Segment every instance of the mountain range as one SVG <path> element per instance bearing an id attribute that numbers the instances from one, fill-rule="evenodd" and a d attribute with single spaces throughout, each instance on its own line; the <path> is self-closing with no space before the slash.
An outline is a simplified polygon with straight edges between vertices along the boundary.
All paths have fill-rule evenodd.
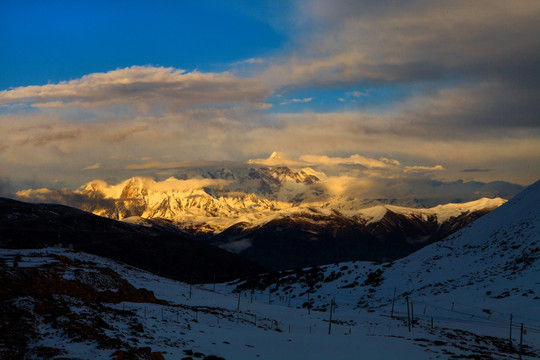
<path id="1" fill-rule="evenodd" d="M 74 206 L 97 215 L 130 223 L 148 226 L 187 237 L 231 251 L 272 270 L 287 269 L 354 260 L 388 261 L 402 257 L 447 236 L 504 203 L 502 198 L 484 198 L 465 203 L 453 203 L 422 209 L 420 201 L 381 199 L 377 200 L 330 194 L 316 172 L 305 169 L 294 171 L 287 167 L 259 167 L 232 169 L 222 168 L 197 169 L 196 173 L 185 174 L 185 179 L 170 178 L 162 182 L 143 177 L 134 177 L 114 185 L 101 180 L 91 181 L 72 192 L 43 189 L 22 191 L 17 194 L 19 198 L 31 200 L 52 200 Z"/>

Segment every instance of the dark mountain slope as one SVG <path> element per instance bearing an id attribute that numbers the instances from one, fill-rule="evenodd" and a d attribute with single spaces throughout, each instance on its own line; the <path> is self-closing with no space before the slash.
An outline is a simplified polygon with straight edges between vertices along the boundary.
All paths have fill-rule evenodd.
<path id="1" fill-rule="evenodd" d="M 68 247 L 120 261 L 168 277 L 184 281 L 204 282 L 229 280 L 237 277 L 264 271 L 261 267 L 227 251 L 160 229 L 129 224 L 93 215 L 80 210 L 60 205 L 26 203 L 0 197 L 0 246 L 8 248 L 38 248 L 50 246 Z"/>
<path id="2" fill-rule="evenodd" d="M 490 211 L 491 208 L 464 213 L 439 223 L 436 216 L 421 217 L 421 216 L 399 214 L 389 210 L 379 221 L 368 223 L 364 220 L 348 217 L 336 212 L 332 215 L 301 213 L 276 219 L 257 227 L 245 229 L 241 224 L 232 227 L 217 235 L 206 240 L 214 245 L 230 250 L 269 269 L 282 270 L 354 260 L 377 261 L 386 261 L 395 260 L 406 256 L 457 231 Z"/>

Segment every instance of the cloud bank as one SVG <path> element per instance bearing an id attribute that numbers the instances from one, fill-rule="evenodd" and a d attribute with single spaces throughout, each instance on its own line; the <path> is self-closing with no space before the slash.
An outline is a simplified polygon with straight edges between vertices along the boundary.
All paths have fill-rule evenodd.
<path id="1" fill-rule="evenodd" d="M 403 185 L 439 182 L 444 183 L 500 180 L 529 185 L 540 177 L 540 37 L 530 36 L 539 32 L 540 5 L 539 1 L 412 1 L 389 4 L 378 1 L 297 1 L 272 25 L 288 31 L 289 43 L 269 53 L 247 55 L 217 71 L 188 71 L 173 67 L 145 65 L 125 67 L 40 86 L 21 86 L 0 91 L 0 167 L 18 191 L 24 189 L 22 184 L 40 182 L 42 186 L 72 189 L 96 177 L 117 182 L 135 175 L 167 178 L 180 168 L 244 162 L 253 158 L 252 164 L 307 167 L 323 172 L 334 181 L 335 193 L 358 184 L 358 190 L 371 178 L 398 179 L 409 177 L 416 180 Z M 376 192 L 385 195 L 384 186 L 398 192 L 398 181 L 381 184 Z M 277 149 L 289 158 L 267 159 L 267 155 Z"/>

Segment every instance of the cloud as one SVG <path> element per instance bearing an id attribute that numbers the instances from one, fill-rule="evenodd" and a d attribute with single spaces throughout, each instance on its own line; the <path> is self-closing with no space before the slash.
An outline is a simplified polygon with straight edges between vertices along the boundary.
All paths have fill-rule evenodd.
<path id="1" fill-rule="evenodd" d="M 477 168 L 471 168 L 467 169 L 463 169 L 462 172 L 467 173 L 486 173 L 492 171 L 491 169 Z"/>
<path id="2" fill-rule="evenodd" d="M 380 160 L 388 164 L 396 166 L 400 166 L 401 164 L 398 160 L 386 158 L 387 157 L 381 157 Z"/>
<path id="3" fill-rule="evenodd" d="M 457 1 L 452 3 L 415 0 L 388 5 L 380 1 L 297 1 L 294 15 L 284 14 L 291 27 L 291 42 L 264 59 L 255 57 L 238 63 L 249 64 L 250 73 L 245 78 L 238 75 L 240 67 L 229 72 L 191 72 L 169 67 L 135 66 L 87 75 L 76 79 L 40 86 L 26 86 L 0 91 L 0 167 L 16 184 L 27 178 L 35 178 L 47 185 L 61 179 L 71 187 L 95 177 L 123 179 L 137 172 L 153 175 L 174 174 L 173 170 L 221 160 L 242 162 L 253 158 L 251 165 L 308 167 L 332 177 L 419 178 L 458 180 L 465 174 L 481 182 L 499 179 L 527 184 L 539 178 L 540 121 L 540 83 L 535 75 L 540 73 L 540 38 L 529 35 L 539 32 L 540 2 L 524 0 L 518 3 L 494 0 L 487 6 L 482 2 Z M 363 104 L 343 111 L 332 110 L 286 113 L 286 105 L 274 112 L 266 102 L 269 95 L 288 93 L 315 93 L 319 107 L 325 105 L 324 96 L 331 96 L 335 105 L 356 100 Z M 291 95 L 281 97 L 283 105 L 307 103 L 314 99 Z M 264 158 L 276 148 L 288 155 L 278 160 Z M 88 164 L 102 164 L 101 168 L 81 172 Z M 444 170 L 426 170 L 440 163 Z"/>
<path id="4" fill-rule="evenodd" d="M 414 172 L 419 173 L 424 172 L 441 171 L 445 170 L 443 166 L 441 165 L 436 165 L 431 167 L 427 166 L 406 166 L 404 171 L 407 172 Z"/>
<path id="5" fill-rule="evenodd" d="M 159 169 L 172 169 L 176 168 L 189 167 L 192 163 L 188 161 L 168 162 L 153 161 L 140 164 L 130 164 L 124 167 L 125 169 L 132 170 L 138 170 Z"/>
<path id="6" fill-rule="evenodd" d="M 101 163 L 95 163 L 95 164 L 87 166 L 82 169 L 84 171 L 88 170 L 92 170 L 101 168 Z"/>
<path id="7" fill-rule="evenodd" d="M 169 162 L 155 161 L 149 161 L 145 163 L 128 164 L 125 167 L 126 170 L 166 170 L 170 169 L 191 168 L 211 167 L 230 166 L 234 167 L 238 166 L 239 162 L 231 161 L 210 161 L 200 160 L 198 161 L 173 161 Z"/>
<path id="8" fill-rule="evenodd" d="M 66 188 L 58 189 L 59 190 L 53 189 L 41 188 L 39 189 L 30 189 L 18 191 L 16 194 L 16 198 L 23 201 L 45 203 L 52 203 L 70 206 L 78 208 L 87 211 L 98 208 L 112 208 L 114 205 L 114 200 L 105 198 L 100 194 L 93 193 L 91 196 L 87 194 L 78 193 Z"/>
<path id="9" fill-rule="evenodd" d="M 140 126 L 135 126 L 131 128 L 109 135 L 103 137 L 102 140 L 106 142 L 114 143 L 123 142 L 129 136 L 136 133 L 143 132 L 149 129 L 149 125 L 138 125 Z"/>
<path id="10" fill-rule="evenodd" d="M 263 59 L 258 57 L 256 58 L 251 58 L 233 63 L 233 65 L 250 64 L 262 64 L 266 61 Z"/>
<path id="11" fill-rule="evenodd" d="M 347 158 L 339 157 L 331 157 L 323 155 L 304 155 L 300 156 L 300 160 L 305 162 L 309 164 L 330 165 L 360 165 L 365 167 L 369 169 L 378 168 L 387 168 L 393 162 L 385 159 L 387 161 L 373 159 L 362 156 L 363 155 L 354 154 Z"/>
<path id="12" fill-rule="evenodd" d="M 311 97 L 307 98 L 299 99 L 297 98 L 293 98 L 293 99 L 280 102 L 280 105 L 285 105 L 293 103 L 307 103 L 312 101 L 314 99 Z"/>
<path id="13" fill-rule="evenodd" d="M 280 152 L 274 151 L 268 158 L 252 159 L 248 160 L 247 164 L 254 164 L 268 166 L 287 166 L 295 168 L 307 167 L 322 168 L 334 167 L 342 165 L 358 165 L 367 169 L 382 169 L 399 166 L 400 162 L 396 160 L 385 158 L 384 157 L 379 160 L 366 157 L 358 154 L 354 154 L 348 157 L 332 157 L 324 155 L 312 155 L 308 154 L 299 156 L 297 161 Z"/>
<path id="14" fill-rule="evenodd" d="M 540 5 L 534 0 L 520 2 L 519 6 L 502 0 L 490 2 L 489 8 L 480 2 L 413 1 L 390 5 L 376 1 L 344 1 L 300 1 L 297 11 L 300 20 L 295 33 L 306 46 L 292 55 L 277 59 L 266 75 L 271 80 L 297 85 L 301 83 L 322 85 L 361 82 L 391 82 L 423 79 L 444 78 L 449 73 L 464 72 L 472 69 L 498 77 L 496 68 L 502 67 L 510 71 L 509 64 L 527 61 L 528 65 L 538 68 L 531 60 L 538 59 L 538 47 L 540 40 L 530 38 L 529 34 L 534 33 L 539 29 L 536 19 L 540 13 Z M 520 55 L 509 58 L 508 54 Z"/>
<path id="15" fill-rule="evenodd" d="M 46 145 L 50 143 L 65 140 L 74 140 L 78 138 L 81 133 L 81 129 L 70 129 L 72 130 L 67 130 L 52 132 L 41 133 L 30 137 L 22 141 L 21 144 L 22 145 L 30 144 L 34 146 L 41 146 Z"/>
<path id="16" fill-rule="evenodd" d="M 514 89 L 510 94 L 506 84 L 498 82 L 480 82 L 473 84 L 463 84 L 432 91 L 432 93 L 415 96 L 394 107 L 396 114 L 396 124 L 403 124 L 398 130 L 405 134 L 429 134 L 440 137 L 470 137 L 493 136 L 493 134 L 504 135 L 500 130 L 525 127 L 537 130 L 540 126 L 535 114 L 540 112 L 540 103 L 533 99 L 540 96 L 540 92 L 529 89 Z"/>
<path id="17" fill-rule="evenodd" d="M 189 107 L 206 104 L 212 104 L 218 106 L 241 102 L 246 105 L 263 106 L 263 100 L 271 93 L 261 82 L 255 79 L 240 78 L 226 72 L 218 73 L 203 73 L 195 71 L 189 72 L 173 68 L 145 66 L 134 66 L 102 73 L 95 73 L 84 76 L 78 79 L 39 86 L 25 86 L 8 90 L 0 91 L 0 104 L 28 103 L 44 109 L 74 107 L 91 108 L 131 104 L 137 105 L 140 112 L 159 105 L 174 109 Z"/>
<path id="18" fill-rule="evenodd" d="M 540 73 L 540 38 L 531 38 L 530 34 L 540 32 L 540 25 L 536 20 L 540 15 L 540 3 L 533 0 L 523 1 L 518 5 L 502 0 L 491 1 L 488 8 L 481 2 L 409 1 L 391 5 L 378 1 L 316 1 L 298 2 L 297 12 L 298 20 L 295 33 L 303 47 L 274 58 L 263 76 L 267 82 L 276 86 L 298 88 L 315 86 L 321 88 L 368 87 L 370 92 L 351 91 L 346 96 L 370 95 L 372 89 L 378 95 L 391 94 L 379 108 L 397 120 L 391 130 L 406 136 L 455 137 L 490 136 L 505 128 L 538 128 L 537 115 L 540 111 L 540 82 L 534 74 Z M 393 98 L 391 87 L 401 87 L 403 93 Z M 411 100 L 402 104 L 403 98 Z"/>
<path id="19" fill-rule="evenodd" d="M 351 95 L 357 98 L 362 97 L 368 97 L 370 96 L 369 92 L 365 91 L 353 91 Z"/>

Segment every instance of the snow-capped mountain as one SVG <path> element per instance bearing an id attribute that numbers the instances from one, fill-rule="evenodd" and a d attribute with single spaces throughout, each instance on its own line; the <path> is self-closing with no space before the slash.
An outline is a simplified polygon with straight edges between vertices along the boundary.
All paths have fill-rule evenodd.
<path id="1" fill-rule="evenodd" d="M 141 177 L 136 177 L 111 185 L 100 179 L 87 183 L 68 196 L 68 200 L 77 198 L 77 206 L 97 215 L 148 226 L 175 228 L 187 235 L 241 255 L 270 269 L 286 269 L 351 260 L 392 260 L 406 255 L 428 244 L 443 238 L 504 203 L 502 198 L 483 198 L 472 202 L 441 205 L 427 209 L 398 206 L 380 202 L 374 206 L 365 206 L 368 202 L 361 199 L 345 198 L 341 195 L 331 196 L 326 192 L 317 174 L 309 169 L 294 171 L 286 167 L 253 167 L 239 169 L 199 169 L 199 175 L 193 174 L 184 179 L 170 178 L 164 181 Z M 20 191 L 19 197 L 25 199 L 27 194 Z M 44 192 L 42 202 L 51 193 Z M 29 194 L 40 195 L 39 190 Z"/>
<path id="2" fill-rule="evenodd" d="M 162 218 L 172 220 L 181 228 L 190 229 L 196 227 L 202 232 L 219 232 L 237 222 L 242 221 L 254 221 L 267 213 L 276 211 L 291 206 L 287 203 L 269 200 L 251 193 L 230 193 L 223 195 L 216 195 L 218 188 L 224 186 L 228 180 L 220 179 L 197 179 L 179 180 L 170 178 L 162 182 L 157 182 L 148 178 L 135 177 L 116 185 L 109 185 L 102 181 L 93 181 L 78 189 L 76 193 L 91 201 L 82 202 L 82 209 L 98 215 L 120 220 L 132 217 L 137 217 L 149 219 L 156 218 Z M 209 193 L 214 192 L 214 197 Z"/>
<path id="3" fill-rule="evenodd" d="M 120 220 L 131 217 L 151 218 L 162 218 L 174 221 L 180 228 L 198 231 L 218 233 L 236 224 L 242 224 L 242 227 L 256 227 L 275 219 L 290 217 L 308 217 L 314 213 L 319 216 L 332 216 L 341 215 L 359 223 L 369 223 L 382 220 L 385 214 L 389 212 L 425 220 L 432 217 L 439 224 L 451 218 L 476 211 L 490 210 L 505 202 L 500 198 L 486 199 L 460 204 L 447 204 L 428 209 L 413 208 L 384 204 L 368 207 L 365 202 L 344 199 L 340 196 L 332 198 L 321 192 L 317 192 L 317 184 L 319 180 L 316 176 L 303 171 L 295 172 L 286 167 L 270 168 L 251 168 L 245 177 L 236 179 L 232 173 L 224 169 L 212 173 L 204 171 L 206 177 L 181 180 L 172 178 L 160 182 L 149 178 L 135 177 L 112 186 L 103 181 L 96 180 L 82 186 L 74 193 L 86 200 L 81 203 L 83 209 L 98 215 Z M 26 198 L 25 192 L 20 192 L 19 197 Z M 236 180 L 233 185 L 231 179 Z"/>
<path id="4" fill-rule="evenodd" d="M 432 242 L 443 238 L 504 203 L 504 199 L 484 199 L 460 204 L 447 204 L 427 209 L 409 208 L 390 205 L 382 205 L 354 210 L 338 210 L 328 203 L 306 202 L 295 203 L 273 200 L 253 194 L 227 192 L 223 190 L 230 180 L 215 177 L 209 178 L 178 180 L 172 178 L 162 182 L 157 182 L 151 179 L 137 177 L 113 186 L 98 181 L 92 182 L 80 188 L 77 192 L 87 198 L 105 200 L 84 203 L 85 209 L 99 215 L 147 225 L 156 225 L 155 219 L 166 219 L 182 231 L 212 244 L 241 255 L 270 269 L 286 269 L 351 260 L 389 260 L 404 256 Z M 256 180 L 260 189 L 282 194 L 294 187 L 304 187 L 317 183 L 317 178 L 310 174 L 293 172 L 286 168 L 261 168 L 250 170 L 247 179 Z"/>

